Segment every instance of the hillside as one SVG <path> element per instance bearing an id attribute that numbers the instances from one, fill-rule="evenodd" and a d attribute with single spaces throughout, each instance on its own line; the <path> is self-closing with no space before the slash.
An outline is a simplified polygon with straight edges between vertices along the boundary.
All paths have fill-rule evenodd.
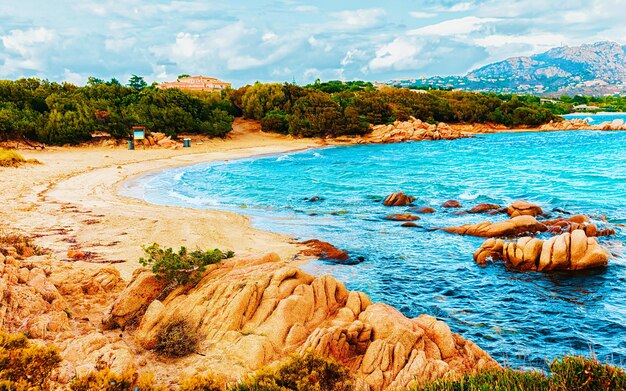
<path id="1" fill-rule="evenodd" d="M 464 76 L 435 77 L 412 80 L 404 80 L 391 82 L 405 86 L 431 86 L 445 88 L 456 88 L 470 90 L 491 91 L 501 93 L 530 93 L 546 95 L 574 94 L 597 95 L 615 94 L 626 92 L 626 47 L 614 42 L 605 41 L 574 47 L 565 46 L 552 49 L 546 52 L 528 57 L 512 57 L 505 60 L 487 65 L 470 72 Z"/>

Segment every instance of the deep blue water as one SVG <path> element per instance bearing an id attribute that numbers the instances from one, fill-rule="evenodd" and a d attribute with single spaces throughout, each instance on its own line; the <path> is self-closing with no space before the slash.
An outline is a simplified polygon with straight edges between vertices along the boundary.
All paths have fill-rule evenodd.
<path id="1" fill-rule="evenodd" d="M 123 193 L 161 204 L 223 209 L 251 215 L 256 227 L 292 235 L 300 239 L 319 238 L 366 259 L 356 266 L 317 261 L 309 263 L 304 269 L 315 274 L 329 273 L 343 281 L 349 289 L 365 291 L 374 300 L 391 304 L 411 318 L 425 312 L 447 322 L 453 331 L 477 343 L 501 363 L 519 367 L 543 367 L 546 361 L 564 354 L 596 354 L 600 359 L 622 365 L 626 364 L 626 257 L 622 250 L 626 229 L 616 225 L 618 236 L 601 240 L 615 254 L 605 270 L 572 274 L 564 273 L 511 272 L 499 264 L 481 267 L 474 263 L 472 255 L 484 239 L 451 235 L 431 228 L 505 218 L 504 216 L 456 215 L 457 210 L 446 210 L 439 207 L 447 199 L 460 200 L 465 210 L 484 202 L 506 205 L 515 200 L 524 199 L 540 204 L 546 211 L 559 208 L 575 213 L 606 216 L 611 224 L 626 223 L 626 132 L 573 132 L 494 134 L 462 140 L 328 148 L 254 159 L 209 163 L 167 170 L 128 183 Z M 399 223 L 382 219 L 388 214 L 407 211 L 405 207 L 387 208 L 379 200 L 391 192 L 400 190 L 416 196 L 415 206 L 433 206 L 438 212 L 422 216 L 422 229 L 401 228 Z M 323 196 L 320 202 L 306 202 L 304 197 Z"/>

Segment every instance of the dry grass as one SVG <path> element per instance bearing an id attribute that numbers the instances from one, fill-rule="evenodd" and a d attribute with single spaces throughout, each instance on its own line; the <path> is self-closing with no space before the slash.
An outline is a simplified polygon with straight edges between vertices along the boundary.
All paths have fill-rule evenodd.
<path id="1" fill-rule="evenodd" d="M 40 164 L 42 163 L 35 159 L 30 159 L 26 160 L 22 155 L 15 151 L 6 149 L 0 148 L 0 167 L 18 167 L 24 164 Z"/>

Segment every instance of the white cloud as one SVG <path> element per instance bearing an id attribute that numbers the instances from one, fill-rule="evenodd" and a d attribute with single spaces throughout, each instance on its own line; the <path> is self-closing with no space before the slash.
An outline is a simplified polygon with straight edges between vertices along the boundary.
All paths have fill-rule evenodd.
<path id="1" fill-rule="evenodd" d="M 431 18 L 437 16 L 437 14 L 436 13 L 422 12 L 412 11 L 414 12 L 410 12 L 409 15 L 414 18 L 421 19 Z"/>
<path id="2" fill-rule="evenodd" d="M 41 27 L 39 28 L 33 28 L 25 30 L 13 30 L 7 35 L 0 37 L 5 48 L 24 56 L 31 55 L 33 47 L 53 41 L 55 37 L 54 31 Z"/>
<path id="3" fill-rule="evenodd" d="M 333 13 L 333 15 L 339 22 L 344 24 L 345 26 L 357 29 L 361 29 L 371 27 L 379 23 L 380 18 L 385 15 L 385 10 L 380 8 L 373 9 L 365 9 L 349 10 Z"/>
<path id="4" fill-rule="evenodd" d="M 469 2 L 462 2 L 464 3 L 460 3 L 456 4 L 448 9 L 449 12 L 463 12 L 472 9 L 473 5 L 473 3 Z"/>
<path id="5" fill-rule="evenodd" d="M 385 70 L 405 70 L 419 67 L 423 60 L 417 55 L 421 54 L 423 47 L 422 43 L 413 37 L 408 37 L 402 36 L 396 38 L 391 42 L 382 46 L 376 51 L 375 56 L 369 63 L 369 69 L 375 72 Z"/>
<path id="6" fill-rule="evenodd" d="M 408 31 L 408 35 L 424 35 L 443 36 L 466 35 L 483 29 L 487 25 L 499 21 L 497 18 L 483 18 L 471 16 L 461 18 L 448 20 L 416 29 Z"/>
<path id="7" fill-rule="evenodd" d="M 308 13 L 314 13 L 319 12 L 319 10 L 316 6 L 308 5 L 300 5 L 293 8 L 293 10 L 297 12 Z"/>
<path id="8" fill-rule="evenodd" d="M 266 32 L 268 33 L 263 34 L 262 39 L 265 42 L 275 42 L 278 38 L 278 37 L 275 33 L 271 32 Z"/>
<path id="9" fill-rule="evenodd" d="M 64 80 L 72 84 L 79 85 L 83 85 L 87 82 L 87 77 L 75 72 L 70 71 L 69 69 L 65 68 L 64 71 Z"/>

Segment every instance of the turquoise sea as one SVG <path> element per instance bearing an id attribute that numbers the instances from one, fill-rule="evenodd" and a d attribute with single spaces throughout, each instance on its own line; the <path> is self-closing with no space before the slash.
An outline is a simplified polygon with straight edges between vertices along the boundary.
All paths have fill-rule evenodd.
<path id="1" fill-rule="evenodd" d="M 545 361 L 567 353 L 590 355 L 620 365 L 626 365 L 626 255 L 622 244 L 626 239 L 626 228 L 616 225 L 626 223 L 626 132 L 579 131 L 575 132 L 493 134 L 451 141 L 336 147 L 252 159 L 207 163 L 167 170 L 145 176 L 127 184 L 122 193 L 159 204 L 227 210 L 252 216 L 254 226 L 304 239 L 319 238 L 350 252 L 354 264 L 314 261 L 304 267 L 313 274 L 331 273 L 350 289 L 365 291 L 374 300 L 391 304 L 411 318 L 425 312 L 445 321 L 453 331 L 477 343 L 500 362 L 515 367 L 545 367 Z M 604 215 L 619 234 L 601 241 L 613 253 L 608 269 L 574 273 L 513 272 L 496 263 L 483 268 L 475 264 L 471 256 L 484 239 L 458 236 L 432 229 L 439 227 L 506 218 L 502 215 L 456 215 L 457 210 L 439 207 L 447 199 L 459 199 L 465 210 L 484 202 L 506 205 L 522 198 L 539 204 L 547 211 L 559 210 L 597 216 Z M 416 197 L 415 206 L 433 206 L 438 212 L 422 216 L 419 228 L 402 228 L 399 223 L 382 219 L 388 214 L 408 211 L 408 207 L 388 208 L 380 200 L 390 193 L 401 190 Z M 310 203 L 304 198 L 319 196 L 323 200 Z"/>

